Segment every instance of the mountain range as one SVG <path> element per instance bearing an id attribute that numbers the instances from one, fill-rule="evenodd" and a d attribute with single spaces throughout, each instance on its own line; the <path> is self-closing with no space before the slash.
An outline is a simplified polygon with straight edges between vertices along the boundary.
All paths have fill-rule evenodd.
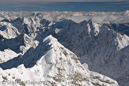
<path id="1" fill-rule="evenodd" d="M 19 13 L 12 13 L 6 17 L 2 17 L 0 23 L 0 78 L 1 86 L 8 86 L 9 84 L 12 86 L 18 85 L 25 86 L 129 86 L 129 74 L 128 72 L 129 68 L 128 64 L 129 56 L 129 47 L 128 49 L 129 41 L 129 33 L 128 27 L 129 29 L 129 23 L 104 22 L 98 23 L 92 19 L 86 20 L 79 22 L 75 22 L 75 16 L 65 18 L 63 17 L 59 18 L 58 12 L 54 12 L 57 14 L 48 13 L 48 15 L 58 16 L 57 19 L 48 19 L 44 18 L 41 14 L 47 16 L 45 13 L 35 12 L 37 13 L 25 13 L 27 14 Z M 79 16 L 82 14 L 84 13 L 80 13 Z M 16 15 L 14 16 L 11 15 Z"/>

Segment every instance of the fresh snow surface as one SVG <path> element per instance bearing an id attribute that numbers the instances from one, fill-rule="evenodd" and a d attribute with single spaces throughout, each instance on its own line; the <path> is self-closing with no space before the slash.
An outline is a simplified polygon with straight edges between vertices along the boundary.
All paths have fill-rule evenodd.
<path id="1" fill-rule="evenodd" d="M 129 86 L 129 72 L 128 74 L 129 68 L 129 46 L 128 48 L 129 43 L 128 30 L 129 26 L 128 22 L 128 11 L 119 13 L 117 12 L 110 12 L 106 13 L 102 12 L 60 12 L 55 12 L 0 12 L 0 86 L 16 86 L 20 85 L 25 86 L 118 86 L 117 81 L 120 86 Z M 126 27 L 126 30 L 121 29 Z"/>

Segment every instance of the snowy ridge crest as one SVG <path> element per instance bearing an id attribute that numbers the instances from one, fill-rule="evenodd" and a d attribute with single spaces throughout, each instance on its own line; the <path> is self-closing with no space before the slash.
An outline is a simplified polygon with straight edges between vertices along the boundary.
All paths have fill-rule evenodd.
<path id="1" fill-rule="evenodd" d="M 53 86 L 76 86 L 74 85 L 89 86 L 103 85 L 108 86 L 118 86 L 117 82 L 107 77 L 97 73 L 89 71 L 86 64 L 84 65 L 86 66 L 81 65 L 80 61 L 78 60 L 76 55 L 67 49 L 58 42 L 57 39 L 53 38 L 51 35 L 42 40 L 44 41 L 48 47 L 50 44 L 50 48 L 38 61 L 37 59 L 36 65 L 30 68 L 25 68 L 23 64 L 19 65 L 17 68 L 13 68 L 6 70 L 1 69 L 0 74 L 2 78 L 1 77 L 1 81 L 4 81 L 6 85 L 11 79 L 12 83 L 14 81 L 18 82 L 15 84 L 20 85 L 25 85 L 29 86 L 24 82 L 27 81 L 32 81 L 36 79 L 37 82 L 41 80 L 42 80 L 43 83 L 39 85 L 42 86 L 48 86 L 46 85 Z M 43 51 L 36 51 L 40 49 L 36 49 L 34 53 L 38 54 L 38 55 Z M 34 60 L 30 54 L 28 58 L 28 60 L 31 59 L 33 59 Z M 33 86 L 35 84 L 29 84 L 29 85 L 30 86 L 32 85 Z M 43 48 L 46 49 L 46 48 L 47 47 Z M 31 54 L 33 52 L 29 53 Z M 26 79 L 24 78 L 25 76 L 26 78 Z M 19 82 L 17 81 L 18 79 L 19 81 Z"/>

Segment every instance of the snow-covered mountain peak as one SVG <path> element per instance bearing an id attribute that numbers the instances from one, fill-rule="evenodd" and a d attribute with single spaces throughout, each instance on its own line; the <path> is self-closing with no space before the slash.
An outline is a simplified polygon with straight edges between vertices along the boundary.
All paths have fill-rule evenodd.
<path id="1" fill-rule="evenodd" d="M 57 41 L 54 37 L 50 36 L 49 36 L 42 40 L 43 43 L 39 44 L 36 49 L 29 50 L 24 56 L 17 59 L 17 58 L 5 63 L 1 64 L 0 64 L 3 68 L 7 66 L 14 65 L 21 63 L 16 68 L 12 68 L 7 70 L 0 69 L 0 76 L 1 76 L 0 80 L 4 82 L 4 83 L 0 83 L 2 85 L 0 86 L 4 86 L 4 84 L 5 82 L 5 85 L 10 82 L 15 82 L 16 85 L 21 85 L 32 86 L 36 85 L 45 86 L 49 85 L 50 86 L 73 86 L 77 85 L 86 86 L 94 86 L 98 85 L 111 86 L 118 86 L 117 82 L 107 77 L 94 72 L 89 71 L 86 64 L 84 65 L 86 66 L 81 65 L 81 64 L 77 58 L 77 56 L 73 53 L 67 49 Z M 24 68 L 28 66 L 30 68 Z M 18 59 L 19 63 L 16 62 Z M 29 65 L 34 65 L 30 67 L 29 66 Z M 38 84 L 35 82 L 39 82 Z M 15 64 L 10 64 L 13 63 Z M 25 82 L 28 81 L 30 82 Z M 11 66 L 13 67 L 15 66 Z M 29 57 L 26 57 L 27 56 Z M 25 77 L 27 78 L 24 78 Z"/>
<path id="2" fill-rule="evenodd" d="M 51 41 L 49 42 L 52 47 L 52 49 L 46 53 L 46 54 L 43 59 L 44 59 L 44 62 L 42 64 L 46 65 L 44 69 L 44 70 L 47 69 L 52 69 L 48 72 L 47 72 L 49 76 L 54 78 L 55 82 L 56 80 L 61 83 L 58 85 L 63 85 L 65 80 L 65 82 L 66 85 L 75 85 L 90 86 L 98 84 L 93 80 L 93 81 L 92 83 L 92 79 L 93 78 L 96 76 L 94 74 L 93 77 L 92 77 L 90 77 L 90 74 L 89 76 L 90 72 L 92 76 L 92 74 L 89 70 L 81 65 L 75 54 L 71 52 L 59 43 L 56 39 L 51 36 L 49 36 L 43 41 Z M 52 65 L 51 68 L 47 68 L 46 66 L 48 66 L 45 64 L 49 64 Z M 100 82 L 102 83 L 98 83 L 101 85 L 103 84 L 107 85 L 110 85 L 110 83 L 107 83 L 107 84 Z M 113 81 L 112 85 L 116 85 Z M 73 79 L 71 82 L 70 78 Z M 54 73 L 55 72 L 54 76 L 52 73 Z M 106 80 L 108 79 L 106 78 L 105 78 Z M 68 84 L 66 84 L 66 83 L 70 83 Z M 91 78 L 91 81 L 90 79 L 90 78 Z"/>
<path id="3" fill-rule="evenodd" d="M 14 26 L 7 22 L 0 22 L 0 35 L 5 38 L 8 39 L 14 38 L 18 36 L 20 34 L 17 29 L 17 28 L 14 27 Z"/>
<path id="4" fill-rule="evenodd" d="M 18 18 L 11 20 L 10 23 L 15 27 L 16 27 L 21 34 L 25 33 L 28 34 L 34 32 L 38 31 L 37 30 L 37 27 L 41 26 L 40 25 L 40 20 L 37 18 L 32 17 L 28 18 L 24 17 L 18 17 Z"/>
<path id="5" fill-rule="evenodd" d="M 127 73 L 123 74 L 119 72 L 125 70 L 123 65 L 123 67 L 118 67 L 116 66 L 121 65 L 128 64 L 128 59 L 127 61 L 128 55 L 127 53 L 123 53 L 127 48 L 129 44 L 129 38 L 127 35 L 119 33 L 108 27 L 107 26 L 96 23 L 90 20 L 88 21 L 84 21 L 79 23 L 75 23 L 75 22 L 68 20 L 64 20 L 66 21 L 58 22 L 56 25 L 55 31 L 54 36 L 66 47 L 76 54 L 79 58 L 82 63 L 88 63 L 89 67 L 91 70 L 99 72 L 109 76 L 119 81 L 120 83 L 120 84 L 127 83 L 128 79 L 125 79 L 125 81 L 122 80 L 123 83 L 122 83 L 121 83 L 120 78 L 124 76 L 125 77 L 129 74 Z M 126 59 L 125 60 L 121 60 L 123 59 L 123 55 Z M 103 70 L 107 68 L 107 70 L 105 71 Z M 109 74 L 113 72 L 115 74 Z M 119 68 L 123 68 L 123 70 L 122 70 Z M 119 73 L 119 75 L 117 74 L 115 73 Z M 128 69 L 129 68 L 125 69 L 128 70 Z M 112 69 L 117 69 L 115 70 Z"/>

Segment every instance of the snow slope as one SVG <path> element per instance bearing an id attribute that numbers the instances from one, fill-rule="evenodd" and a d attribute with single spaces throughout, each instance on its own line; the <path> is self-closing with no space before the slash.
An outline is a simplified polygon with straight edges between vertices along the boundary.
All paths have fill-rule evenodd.
<path id="1" fill-rule="evenodd" d="M 89 71 L 87 64 L 82 65 L 78 59 L 77 59 L 76 55 L 67 49 L 58 42 L 57 39 L 53 38 L 51 35 L 43 39 L 37 47 L 36 49 L 28 50 L 28 52 L 26 52 L 25 56 L 18 58 L 17 56 L 17 60 L 15 60 L 13 59 L 5 63 L 1 64 L 0 65 L 3 69 L 0 69 L 0 76 L 1 86 L 9 85 L 14 86 L 37 86 L 76 86 L 74 85 L 81 86 L 118 86 L 117 82 L 103 75 L 93 72 Z M 34 66 L 31 67 L 29 66 L 33 64 L 33 62 L 36 62 Z M 11 68 L 7 68 L 7 70 L 2 70 L 5 69 L 6 69 L 7 66 Z M 14 66 L 17 64 L 17 67 Z M 14 64 L 9 64 L 12 63 Z M 30 68 L 25 68 L 28 67 Z M 11 67 L 12 65 L 12 69 Z"/>

